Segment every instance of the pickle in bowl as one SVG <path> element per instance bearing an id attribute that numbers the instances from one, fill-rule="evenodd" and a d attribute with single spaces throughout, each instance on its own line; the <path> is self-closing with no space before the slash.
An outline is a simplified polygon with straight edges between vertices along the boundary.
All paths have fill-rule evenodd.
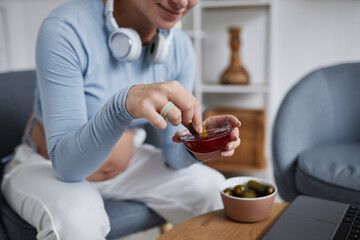
<path id="1" fill-rule="evenodd" d="M 268 184 L 262 183 L 258 181 L 253 180 L 249 180 L 246 184 L 241 184 L 237 185 L 232 188 L 231 187 L 224 189 L 224 193 L 229 195 L 232 196 L 246 198 L 253 198 L 266 196 L 271 194 L 275 191 L 274 187 Z"/>
<path id="2" fill-rule="evenodd" d="M 230 140 L 230 134 L 232 130 L 232 125 L 227 125 L 218 128 L 212 129 L 203 129 L 203 133 L 188 133 L 179 136 L 180 139 L 184 146 L 191 152 L 198 154 L 206 154 L 213 153 L 218 151 L 222 151 Z"/>
<path id="3" fill-rule="evenodd" d="M 276 185 L 269 181 L 268 180 L 251 176 L 241 176 L 237 177 L 226 178 L 223 183 L 219 186 L 219 190 L 224 207 L 224 211 L 227 217 L 238 222 L 256 222 L 265 219 L 269 216 L 277 191 Z"/>

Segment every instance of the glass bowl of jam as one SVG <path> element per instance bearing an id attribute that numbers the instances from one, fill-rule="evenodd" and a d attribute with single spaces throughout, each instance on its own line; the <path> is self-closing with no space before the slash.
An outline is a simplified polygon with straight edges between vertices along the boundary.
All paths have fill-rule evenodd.
<path id="1" fill-rule="evenodd" d="M 228 142 L 230 141 L 230 134 L 233 129 L 231 125 L 227 125 L 218 128 L 212 129 L 207 129 L 206 133 L 197 134 L 185 133 L 179 136 L 184 146 L 190 151 L 197 154 L 208 154 L 223 150 Z"/>

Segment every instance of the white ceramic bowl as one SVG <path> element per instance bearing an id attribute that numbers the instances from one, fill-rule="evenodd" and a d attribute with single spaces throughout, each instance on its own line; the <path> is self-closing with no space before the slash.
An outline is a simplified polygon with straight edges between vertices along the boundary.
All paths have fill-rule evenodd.
<path id="1" fill-rule="evenodd" d="M 242 222 L 255 222 L 260 221 L 268 217 L 270 213 L 274 200 L 277 190 L 276 186 L 268 181 L 260 178 L 244 176 L 239 177 L 235 177 L 227 179 L 223 182 L 219 188 L 224 207 L 225 214 L 230 218 L 237 221 Z M 253 198 L 244 198 L 233 196 L 228 195 L 223 192 L 226 188 L 232 188 L 237 185 L 246 184 L 250 180 L 254 180 L 261 183 L 266 184 L 273 186 L 275 190 L 272 194 L 265 196 Z"/>

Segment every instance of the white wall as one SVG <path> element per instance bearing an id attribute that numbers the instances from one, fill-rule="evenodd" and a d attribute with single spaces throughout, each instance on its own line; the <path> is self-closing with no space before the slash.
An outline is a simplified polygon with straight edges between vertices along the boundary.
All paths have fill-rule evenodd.
<path id="1" fill-rule="evenodd" d="M 333 64 L 344 62 L 360 61 L 360 1 L 355 0 L 274 0 L 271 16 L 272 20 L 270 59 L 271 85 L 271 105 L 270 115 L 272 120 L 280 102 L 289 88 L 303 76 L 316 68 Z"/>
<path id="2" fill-rule="evenodd" d="M 35 47 L 37 32 L 42 21 L 48 14 L 51 10 L 61 3 L 67 0 L 0 0 L 0 34 L 4 33 L 5 36 L 0 37 L 0 71 L 4 71 L 13 70 L 35 68 Z M 5 42 L 1 45 L 1 39 Z"/>
<path id="3" fill-rule="evenodd" d="M 0 7 L 0 72 L 6 70 L 8 67 L 8 58 L 7 49 L 6 30 L 5 28 L 7 25 L 5 21 L 6 17 L 5 16 L 5 9 Z"/>

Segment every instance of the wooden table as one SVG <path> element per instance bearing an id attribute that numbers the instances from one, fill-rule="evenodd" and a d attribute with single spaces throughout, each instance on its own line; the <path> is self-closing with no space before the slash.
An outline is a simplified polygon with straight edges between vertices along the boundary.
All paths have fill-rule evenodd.
<path id="1" fill-rule="evenodd" d="M 274 203 L 269 217 L 266 219 L 256 223 L 240 223 L 227 218 L 223 210 L 215 211 L 198 216 L 182 223 L 176 226 L 172 229 L 166 232 L 159 237 L 158 240 L 219 240 L 223 239 L 226 240 L 237 240 L 241 239 L 248 240 L 259 239 L 272 225 L 289 204 L 290 203 Z"/>

